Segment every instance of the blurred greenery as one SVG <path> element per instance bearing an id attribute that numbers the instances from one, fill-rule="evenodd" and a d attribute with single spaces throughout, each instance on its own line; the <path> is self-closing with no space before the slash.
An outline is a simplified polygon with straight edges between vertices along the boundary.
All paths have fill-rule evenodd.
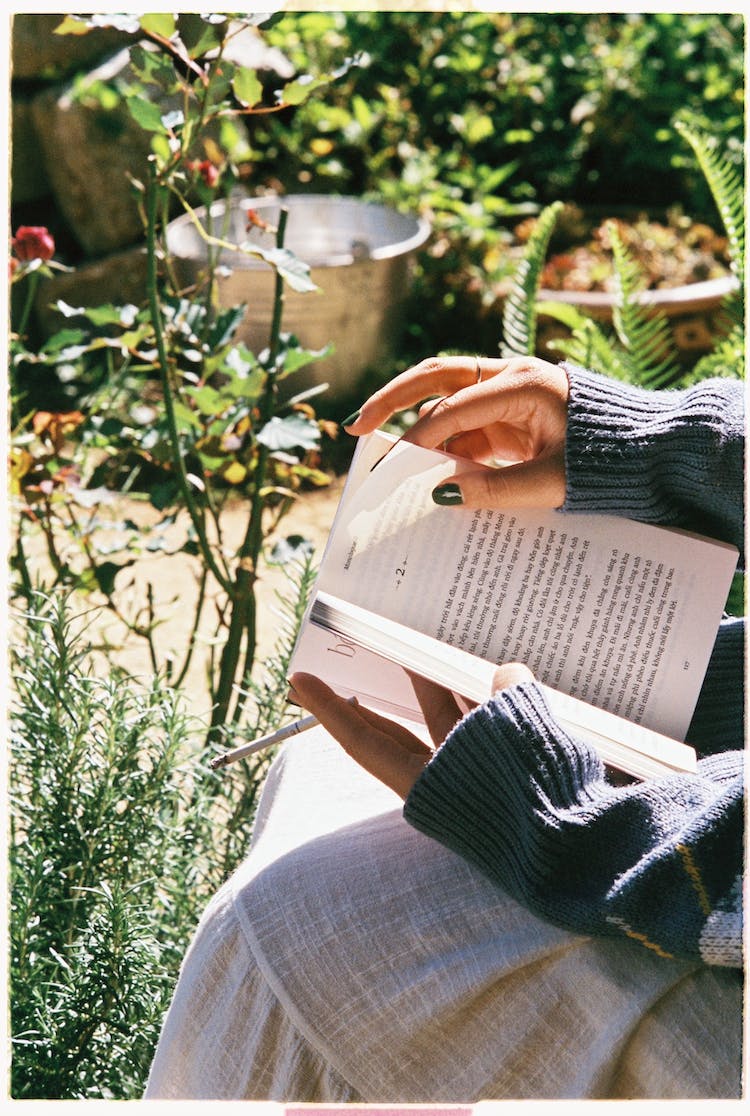
<path id="1" fill-rule="evenodd" d="M 266 167 L 289 188 L 323 188 L 362 193 L 384 191 L 405 202 L 445 205 L 474 193 L 497 215 L 495 174 L 514 163 L 506 188 L 512 200 L 546 204 L 559 198 L 606 206 L 624 203 L 654 207 L 682 202 L 697 219 L 711 213 L 711 198 L 671 127 L 676 112 L 687 110 L 742 163 L 744 127 L 744 19 L 739 13 L 695 15 L 672 13 L 465 13 L 391 12 L 295 13 L 279 19 L 266 34 L 299 67 L 331 69 L 346 56 L 360 57 L 359 64 L 328 90 L 325 98 L 312 100 L 285 121 L 270 119 L 255 131 L 253 143 L 261 153 L 258 169 Z"/>
<path id="2" fill-rule="evenodd" d="M 252 178 L 287 192 L 338 192 L 369 196 L 429 215 L 435 231 L 431 247 L 421 254 L 401 362 L 464 343 L 474 330 L 478 350 L 494 349 L 497 339 L 482 334 L 482 311 L 515 266 L 504 250 L 519 217 L 560 199 L 612 216 L 639 207 L 657 214 L 680 207 L 693 219 L 717 224 L 715 207 L 702 173 L 672 125 L 678 113 L 688 111 L 698 127 L 715 136 L 729 160 L 741 171 L 744 165 L 744 20 L 740 14 L 616 13 L 384 12 L 292 13 L 276 19 L 265 34 L 299 69 L 332 69 L 346 58 L 358 59 L 346 75 L 300 108 L 254 122 L 250 135 L 253 152 Z"/>

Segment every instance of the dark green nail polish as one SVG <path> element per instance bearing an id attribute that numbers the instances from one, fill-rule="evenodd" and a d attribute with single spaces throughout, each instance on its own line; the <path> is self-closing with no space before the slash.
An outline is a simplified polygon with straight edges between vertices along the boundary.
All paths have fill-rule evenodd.
<path id="1" fill-rule="evenodd" d="M 354 412 L 347 418 L 343 420 L 341 424 L 344 428 L 352 425 L 357 421 L 360 416 L 361 412 L 361 408 Z"/>
<path id="2" fill-rule="evenodd" d="M 461 505 L 463 501 L 462 493 L 460 487 L 454 483 L 447 483 L 437 486 L 432 492 L 432 498 L 435 503 L 442 506 L 452 506 Z"/>

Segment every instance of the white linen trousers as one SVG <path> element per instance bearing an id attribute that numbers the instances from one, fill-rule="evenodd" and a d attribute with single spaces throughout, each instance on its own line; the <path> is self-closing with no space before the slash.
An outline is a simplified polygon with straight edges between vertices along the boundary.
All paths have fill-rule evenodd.
<path id="1" fill-rule="evenodd" d="M 660 959 L 633 942 L 577 936 L 538 920 L 457 855 L 406 824 L 399 798 L 358 767 L 320 727 L 287 741 L 274 760 L 263 789 L 249 857 L 209 904 L 186 954 L 150 1072 L 145 1098 L 303 1102 L 462 1103 L 499 1099 L 738 1098 L 742 1096 L 743 981 L 737 972 Z"/>

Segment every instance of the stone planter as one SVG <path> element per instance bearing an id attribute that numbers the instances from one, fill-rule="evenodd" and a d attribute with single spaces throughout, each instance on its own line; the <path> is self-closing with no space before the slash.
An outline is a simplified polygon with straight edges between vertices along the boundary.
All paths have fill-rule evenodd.
<path id="1" fill-rule="evenodd" d="M 331 396 L 345 396 L 356 390 L 365 371 L 376 367 L 393 355 L 403 326 L 403 313 L 414 255 L 429 237 L 430 225 L 419 217 L 406 216 L 386 206 L 348 197 L 312 195 L 231 199 L 227 232 L 221 234 L 232 243 L 255 242 L 269 249 L 275 245 L 273 234 L 247 226 L 247 210 L 251 208 L 272 225 L 276 224 L 282 204 L 289 212 L 284 244 L 311 268 L 311 279 L 321 290 L 302 294 L 286 288 L 282 329 L 295 334 L 303 346 L 317 351 L 332 342 L 335 352 L 294 377 L 295 387 L 327 382 Z M 220 263 L 232 269 L 218 278 L 218 300 L 223 307 L 247 304 L 247 313 L 237 335 L 256 353 L 268 345 L 274 294 L 274 272 L 266 263 L 238 253 L 225 253 Z M 199 280 L 206 263 L 206 247 L 188 214 L 170 223 L 166 242 L 181 282 L 188 286 Z M 213 203 L 211 214 L 215 230 L 221 229 L 226 210 L 224 201 Z M 207 215 L 204 208 L 196 211 L 203 225 Z"/>

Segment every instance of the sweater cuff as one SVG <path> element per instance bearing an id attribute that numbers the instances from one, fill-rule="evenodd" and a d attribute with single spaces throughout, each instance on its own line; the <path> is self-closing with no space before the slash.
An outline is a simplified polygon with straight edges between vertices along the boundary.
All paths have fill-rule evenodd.
<path id="1" fill-rule="evenodd" d="M 653 523 L 691 527 L 741 544 L 741 540 L 727 537 L 737 533 L 737 494 L 743 483 L 742 383 L 728 379 L 709 381 L 678 391 L 655 391 L 636 387 L 563 362 L 570 386 L 566 448 L 567 493 L 563 510 L 605 512 Z"/>
<path id="2" fill-rule="evenodd" d="M 604 766 L 593 749 L 569 737 L 553 719 L 538 685 L 532 682 L 509 687 L 467 715 L 447 737 L 418 778 L 405 803 L 404 816 L 409 823 L 470 860 L 518 898 L 525 898 L 530 888 L 541 887 L 549 868 L 544 851 L 549 830 L 556 828 L 558 815 L 574 804 L 592 805 L 605 788 Z"/>

